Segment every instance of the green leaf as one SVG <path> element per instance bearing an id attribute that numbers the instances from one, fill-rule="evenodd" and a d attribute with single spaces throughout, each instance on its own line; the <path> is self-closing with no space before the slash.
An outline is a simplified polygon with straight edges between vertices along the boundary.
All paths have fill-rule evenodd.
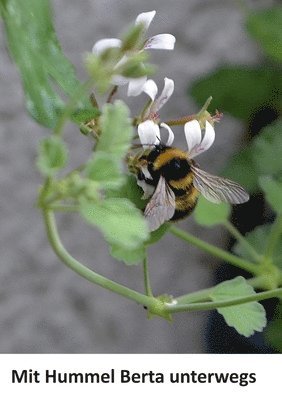
<path id="1" fill-rule="evenodd" d="M 235 328 L 238 333 L 247 337 L 253 335 L 256 331 L 261 332 L 266 325 L 267 322 L 264 308 L 259 302 L 252 302 L 233 306 L 219 308 L 217 310 L 224 318 L 228 325 Z M 243 277 L 237 277 L 237 278 L 221 283 L 215 287 L 211 295 L 212 301 L 225 301 L 234 299 L 239 297 L 243 297 L 255 294 L 254 290 Z"/>
<path id="2" fill-rule="evenodd" d="M 274 123 L 270 125 L 263 129 L 259 136 L 253 141 L 253 146 L 248 148 L 250 152 L 251 150 L 253 156 L 253 160 L 258 174 L 265 175 L 280 174 L 282 171 L 282 164 L 281 160 L 282 148 L 282 121 L 279 120 Z"/>
<path id="3" fill-rule="evenodd" d="M 48 127 L 54 127 L 58 116 L 63 109 L 64 103 L 58 94 L 56 86 L 54 82 L 68 95 L 72 95 L 77 88 L 79 83 L 75 76 L 74 70 L 72 65 L 63 54 L 59 44 L 53 27 L 51 11 L 48 0 L 26 0 L 22 1 L 14 0 L 6 0 L 0 2 L 0 11 L 4 20 L 9 50 L 20 72 L 25 94 L 27 108 L 32 117 L 39 123 Z"/>
<path id="4" fill-rule="evenodd" d="M 231 208 L 229 204 L 225 203 L 216 204 L 208 201 L 202 195 L 198 201 L 196 208 L 194 212 L 194 217 L 197 223 L 201 225 L 208 226 L 212 226 L 224 223 L 228 219 L 230 212 Z"/>
<path id="5" fill-rule="evenodd" d="M 270 322 L 266 328 L 264 335 L 264 336 L 266 340 L 273 348 L 281 353 L 282 353 L 282 342 L 281 338 L 282 326 L 282 307 L 281 303 L 280 303 L 277 308 L 275 314 L 275 318 Z"/>
<path id="6" fill-rule="evenodd" d="M 140 211 L 127 199 L 113 198 L 108 198 L 99 203 L 90 203 L 84 200 L 81 200 L 80 211 L 82 216 L 90 223 L 98 227 L 102 232 L 109 244 L 118 246 L 129 250 L 137 248 L 147 240 L 149 235 L 147 225 Z"/>
<path id="7" fill-rule="evenodd" d="M 278 213 L 282 213 L 282 183 L 275 180 L 270 177 L 265 176 L 259 178 L 259 183 L 264 192 L 266 200 L 267 200 L 273 209 L 275 211 Z"/>
<path id="8" fill-rule="evenodd" d="M 195 82 L 190 89 L 190 93 L 199 106 L 203 104 L 208 96 L 213 96 L 212 106 L 222 112 L 227 112 L 237 118 L 248 120 L 251 114 L 265 104 L 271 104 L 275 105 L 282 92 L 282 83 L 281 72 L 274 69 L 260 68 L 248 68 L 239 66 L 237 67 L 224 67 L 217 70 L 213 73 Z"/>
<path id="9" fill-rule="evenodd" d="M 266 224 L 268 225 L 257 226 L 251 233 L 246 234 L 245 238 L 252 246 L 256 250 L 258 254 L 264 254 L 269 235 L 273 224 Z M 279 241 L 275 247 L 272 255 L 273 259 L 273 263 L 281 268 L 282 268 L 282 238 L 281 235 Z M 248 260 L 253 261 L 248 252 L 237 242 L 233 248 L 233 251 L 238 255 Z"/>
<path id="10" fill-rule="evenodd" d="M 96 151 L 91 160 L 87 164 L 85 169 L 85 173 L 86 177 L 90 179 L 99 183 L 103 189 L 112 189 L 120 187 L 124 181 L 124 177 L 122 174 L 120 163 L 114 158 L 109 154 L 102 151 Z"/>
<path id="11" fill-rule="evenodd" d="M 144 260 L 146 254 L 145 250 L 145 246 L 141 245 L 142 246 L 135 248 L 137 249 L 129 250 L 124 248 L 116 245 L 112 245 L 111 247 L 110 245 L 110 253 L 112 257 L 124 262 L 125 264 L 130 266 L 133 265 L 137 265 Z"/>
<path id="12" fill-rule="evenodd" d="M 130 146 L 131 141 L 133 137 L 133 130 L 129 116 L 129 109 L 122 101 L 118 100 L 113 104 L 107 104 L 103 107 L 102 114 L 100 119 L 101 129 L 101 133 L 96 149 L 98 151 L 102 151 L 118 159 L 122 159 L 126 154 Z"/>
<path id="13" fill-rule="evenodd" d="M 258 179 L 260 175 L 278 175 L 282 174 L 282 165 L 281 161 L 282 147 L 282 120 L 277 120 L 277 121 L 263 129 L 258 136 L 251 141 L 246 148 L 233 157 L 224 170 L 222 174 L 239 182 L 249 190 L 254 191 L 258 189 Z"/>
<path id="14" fill-rule="evenodd" d="M 51 136 L 45 139 L 40 142 L 39 149 L 39 154 L 37 160 L 37 165 L 39 169 L 42 174 L 48 176 L 52 176 L 56 172 L 64 167 L 66 163 L 67 159 L 67 151 L 65 146 L 61 138 L 55 136 Z"/>
<path id="15" fill-rule="evenodd" d="M 282 32 L 281 28 L 282 24 L 282 6 L 278 6 L 272 8 L 250 14 L 247 20 L 247 28 L 252 37 L 258 41 L 262 47 L 266 55 L 270 56 L 275 61 L 282 62 Z"/>

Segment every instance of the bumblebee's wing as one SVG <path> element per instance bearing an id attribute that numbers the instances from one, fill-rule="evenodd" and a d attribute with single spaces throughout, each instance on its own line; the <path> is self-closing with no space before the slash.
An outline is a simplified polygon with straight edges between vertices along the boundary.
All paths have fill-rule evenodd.
<path id="1" fill-rule="evenodd" d="M 208 200 L 215 203 L 225 202 L 233 204 L 238 204 L 243 203 L 249 200 L 249 196 L 247 192 L 238 184 L 228 179 L 227 179 L 212 175 L 194 166 L 191 166 L 191 169 L 194 174 L 193 184 L 196 189 Z"/>
<path id="2" fill-rule="evenodd" d="M 153 231 L 157 229 L 165 222 L 171 219 L 174 214 L 175 210 L 175 196 L 174 192 L 170 189 L 165 180 L 161 175 L 158 184 L 153 195 L 150 200 L 145 209 L 144 215 L 149 225 L 150 231 Z"/>

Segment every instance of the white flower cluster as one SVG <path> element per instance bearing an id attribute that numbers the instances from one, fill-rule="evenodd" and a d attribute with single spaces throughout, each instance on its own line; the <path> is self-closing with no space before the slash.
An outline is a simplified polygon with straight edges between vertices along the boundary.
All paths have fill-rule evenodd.
<path id="1" fill-rule="evenodd" d="M 128 84 L 128 96 L 136 96 L 144 92 L 150 97 L 151 101 L 143 116 L 143 120 L 138 126 L 138 132 L 141 143 L 144 148 L 160 142 L 160 128 L 165 128 L 168 132 L 168 138 L 166 142 L 167 147 L 172 145 L 174 138 L 174 134 L 170 127 L 164 123 L 158 123 L 159 117 L 159 111 L 169 99 L 173 93 L 174 89 L 174 80 L 167 78 L 164 79 L 164 89 L 157 98 L 158 89 L 156 83 L 151 79 L 149 79 L 145 76 L 138 78 L 127 78 L 116 74 L 113 78 L 113 84 L 118 86 Z M 196 119 L 188 122 L 184 126 L 184 130 L 188 148 L 189 157 L 192 158 L 205 151 L 213 144 L 215 137 L 215 132 L 213 126 L 207 120 L 205 123 L 205 131 L 203 135 L 199 122 Z M 142 48 L 137 51 L 140 52 L 150 49 L 158 49 L 173 50 L 176 38 L 172 35 L 166 33 L 153 36 L 146 40 Z M 120 48 L 122 44 L 121 40 L 116 38 L 109 38 L 100 40 L 94 44 L 92 51 L 98 55 L 110 48 Z M 157 11 L 150 11 L 138 15 L 134 24 L 143 24 L 145 32 L 147 31 Z M 116 68 L 127 60 L 126 54 L 117 64 Z"/>

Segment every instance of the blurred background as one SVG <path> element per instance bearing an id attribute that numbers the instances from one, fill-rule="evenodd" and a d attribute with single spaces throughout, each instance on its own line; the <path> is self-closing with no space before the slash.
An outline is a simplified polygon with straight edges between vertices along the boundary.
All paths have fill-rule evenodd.
<path id="1" fill-rule="evenodd" d="M 0 139 L 1 226 L 0 231 L 1 261 L 0 276 L 0 353 L 205 353 L 217 350 L 207 345 L 208 313 L 175 314 L 172 323 L 156 318 L 148 320 L 142 307 L 93 285 L 74 274 L 57 259 L 47 241 L 39 210 L 34 206 L 41 178 L 34 166 L 39 139 L 48 133 L 26 114 L 23 101 L 23 93 L 17 69 L 6 52 L 2 29 L 0 44 Z M 194 99 L 201 96 L 193 92 L 194 82 L 222 67 L 238 65 L 247 68 L 261 65 L 264 61 L 263 51 L 245 30 L 245 18 L 248 8 L 255 10 L 269 8 L 281 2 L 272 0 L 241 1 L 227 0 L 180 0 L 173 2 L 166 0 L 135 1 L 127 0 L 57 0 L 52 2 L 57 33 L 65 53 L 75 65 L 81 78 L 86 78 L 82 60 L 85 52 L 91 50 L 95 41 L 105 37 L 118 37 L 140 12 L 157 10 L 157 14 L 148 32 L 149 36 L 160 33 L 170 33 L 177 37 L 175 51 L 152 51 L 152 61 L 160 66 L 155 78 L 161 90 L 164 76 L 175 80 L 175 94 L 161 111 L 161 116 L 166 120 L 194 112 L 200 109 Z M 213 285 L 218 261 L 168 234 L 149 250 L 151 280 L 154 294 L 168 293 L 177 296 Z M 106 276 L 137 290 L 143 291 L 142 271 L 140 267 L 128 267 L 111 258 L 100 234 L 74 215 L 59 215 L 59 226 L 64 244 L 74 257 Z M 241 149 L 248 133 L 245 121 L 226 112 L 216 131 L 216 141 L 211 150 L 198 158 L 202 168 L 218 175 L 231 156 Z M 74 167 L 80 164 L 89 153 L 90 142 L 81 135 L 76 127 L 68 125 L 65 137 L 70 149 L 71 162 Z M 219 228 L 203 228 L 195 224 L 192 216 L 179 224 L 182 228 L 220 247 L 228 246 L 228 234 Z M 175 130 L 177 146 L 185 146 L 182 127 Z M 133 110 L 145 102 L 145 96 L 127 101 Z M 216 100 L 216 85 L 211 85 L 212 93 L 206 92 L 205 98 L 212 94 Z"/>

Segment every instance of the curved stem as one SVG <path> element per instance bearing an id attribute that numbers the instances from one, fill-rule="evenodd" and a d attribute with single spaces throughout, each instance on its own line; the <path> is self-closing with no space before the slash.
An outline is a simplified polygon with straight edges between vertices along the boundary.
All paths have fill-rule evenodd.
<path id="1" fill-rule="evenodd" d="M 145 292 L 147 296 L 153 297 L 153 295 L 150 282 L 148 267 L 148 262 L 147 253 L 144 259 L 143 264 L 144 280 Z"/>
<path id="2" fill-rule="evenodd" d="M 282 233 L 282 215 L 278 215 L 272 227 L 267 243 L 265 253 L 264 255 L 266 259 L 271 259 L 272 255 L 277 244 Z"/>
<path id="3" fill-rule="evenodd" d="M 255 262 L 259 263 L 262 261 L 262 257 L 256 250 L 246 239 L 232 223 L 228 221 L 224 221 L 223 225 L 229 232 L 245 249 L 253 259 Z"/>
<path id="4" fill-rule="evenodd" d="M 251 273 L 255 275 L 258 271 L 257 265 L 248 261 L 242 259 L 228 252 L 206 242 L 172 225 L 169 230 L 171 233 L 185 241 L 192 244 L 197 247 L 204 251 L 229 263 Z"/>
<path id="5" fill-rule="evenodd" d="M 117 293 L 132 300 L 144 305 L 158 314 L 163 308 L 162 303 L 158 300 L 135 291 L 113 281 L 98 274 L 79 262 L 68 253 L 61 241 L 57 229 L 55 218 L 53 212 L 47 209 L 43 209 L 43 215 L 48 238 L 54 251 L 64 264 L 81 276 L 87 280 L 113 292 Z"/>
<path id="6" fill-rule="evenodd" d="M 187 304 L 166 304 L 166 310 L 170 313 L 180 312 L 187 311 L 204 311 L 211 310 L 224 307 L 229 307 L 246 303 L 251 302 L 263 300 L 275 297 L 282 297 L 282 288 L 267 291 L 248 296 L 235 298 L 233 299 L 223 301 L 211 302 L 207 302 Z"/>

